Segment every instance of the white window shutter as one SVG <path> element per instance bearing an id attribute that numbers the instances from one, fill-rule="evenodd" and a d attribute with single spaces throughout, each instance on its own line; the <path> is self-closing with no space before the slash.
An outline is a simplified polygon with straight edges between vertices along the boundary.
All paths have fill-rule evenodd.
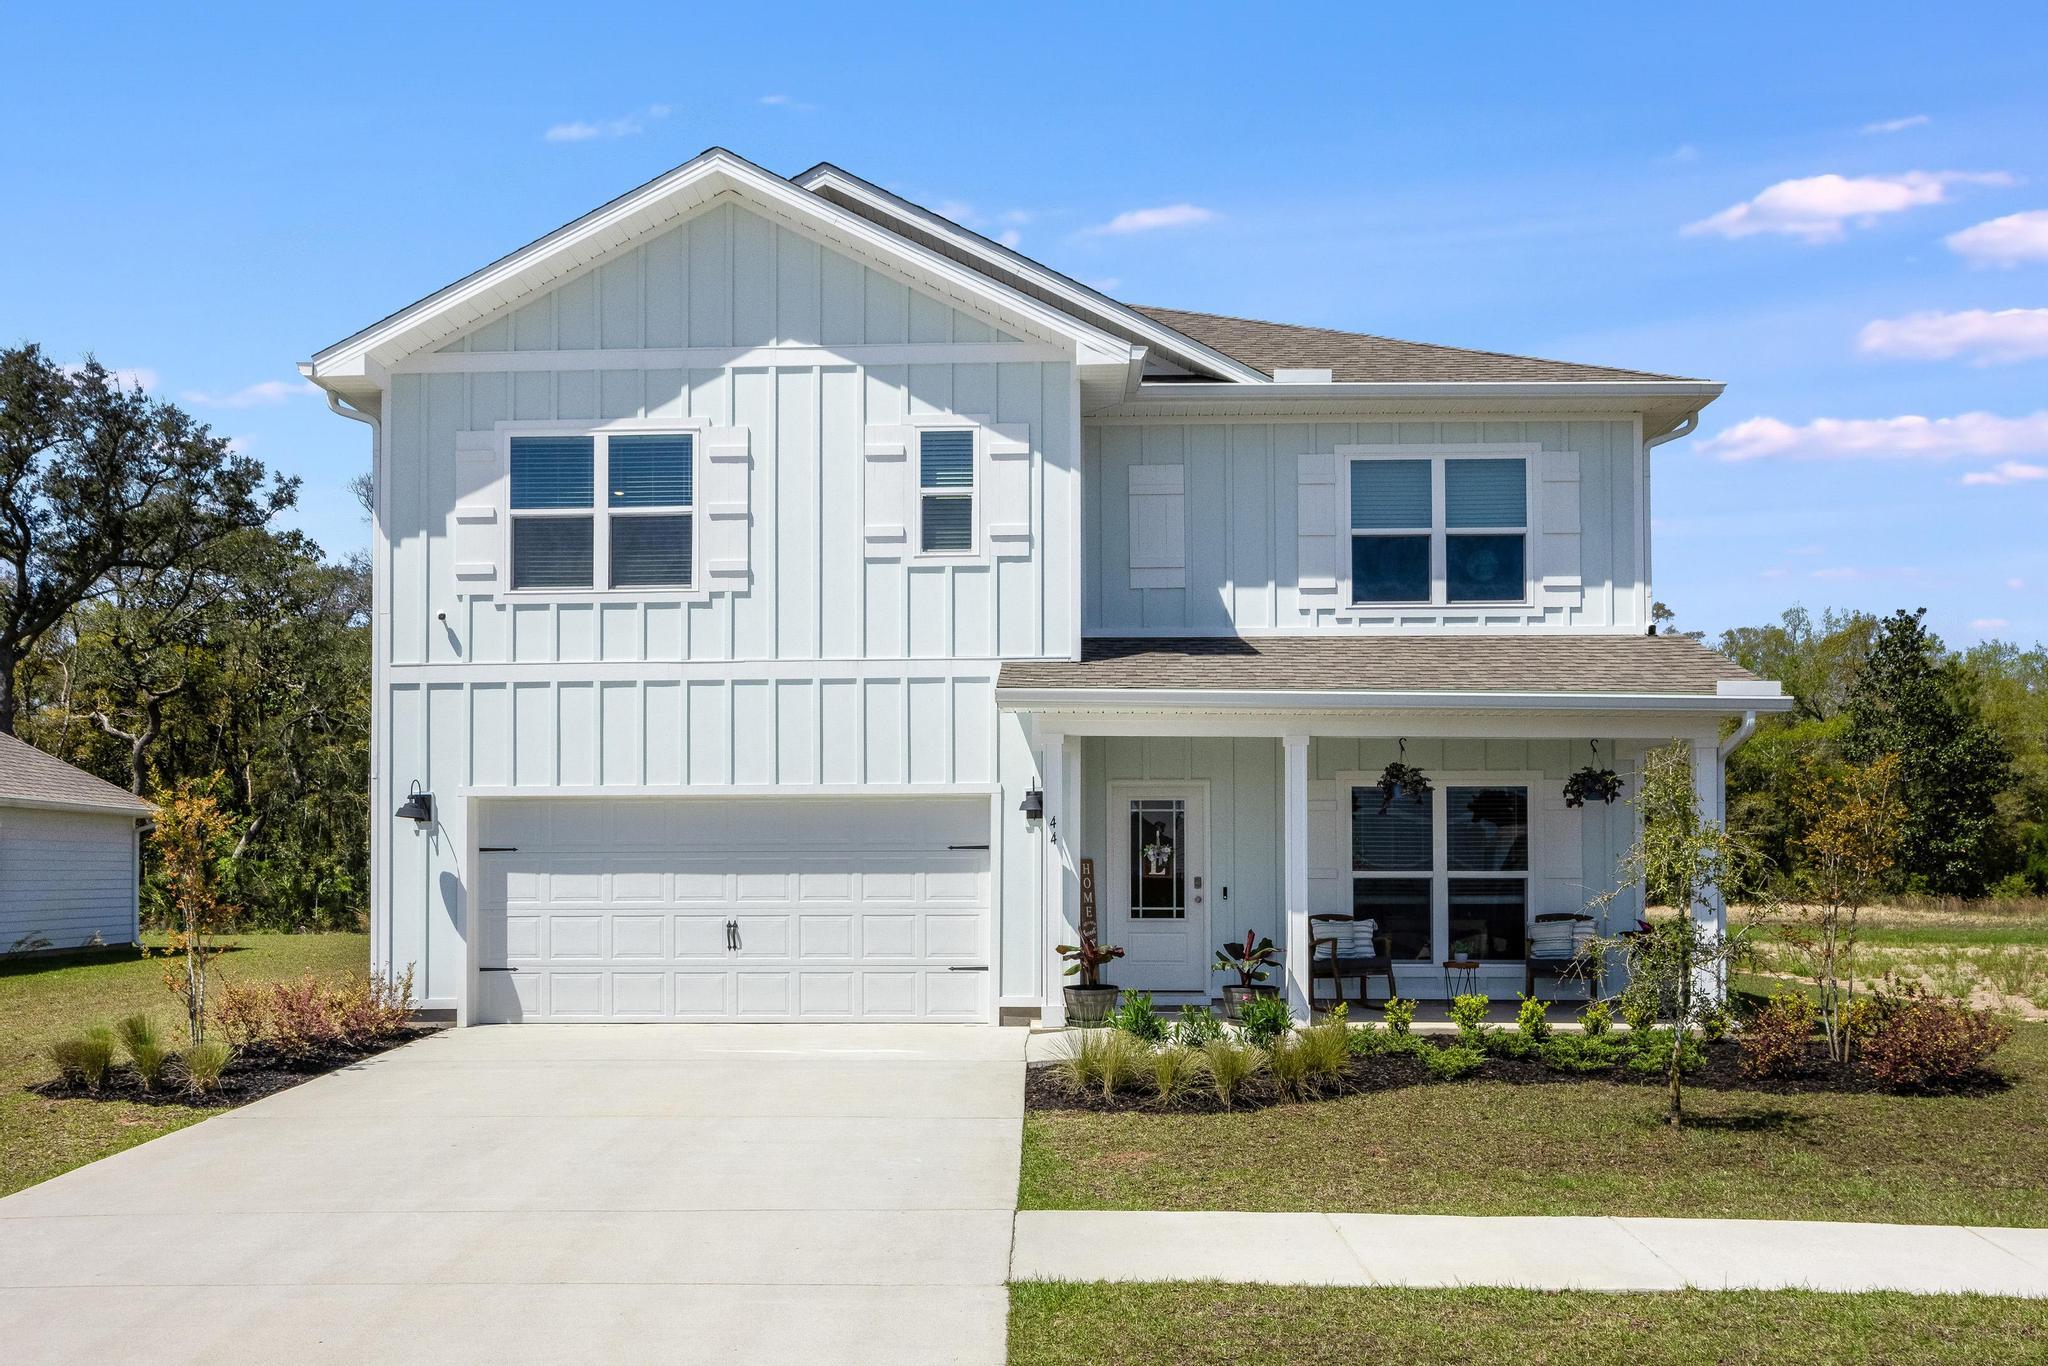
<path id="1" fill-rule="evenodd" d="M 1132 588 L 1185 588 L 1186 576 L 1185 467 L 1179 464 L 1155 465 L 1132 465 L 1128 471 L 1129 549 L 1130 582 Z"/>
<path id="2" fill-rule="evenodd" d="M 751 483 L 750 429 L 743 427 L 705 429 L 702 440 L 704 457 L 699 466 L 702 549 L 701 560 L 708 587 L 716 587 L 718 580 L 744 579 L 750 574 Z M 728 589 L 744 586 L 727 582 Z"/>
<path id="3" fill-rule="evenodd" d="M 1031 551 L 1031 443 L 1028 423 L 985 424 L 982 431 L 987 476 L 983 507 L 980 512 L 990 553 L 997 558 L 1028 557 Z"/>
<path id="4" fill-rule="evenodd" d="M 1577 451 L 1544 451 L 1535 456 L 1538 495 L 1531 530 L 1539 588 L 1538 605 L 1545 608 L 1574 609 L 1583 604 L 1580 499 L 1580 460 Z"/>
<path id="5" fill-rule="evenodd" d="M 1340 463 L 1334 452 L 1308 452 L 1298 456 L 1298 543 L 1297 590 L 1304 598 L 1303 611 L 1333 606 L 1343 568 L 1339 513 L 1345 503 L 1338 488 Z M 1314 598 L 1328 599 L 1319 604 Z"/>
<path id="6" fill-rule="evenodd" d="M 455 434 L 455 501 L 452 513 L 451 538 L 455 577 L 464 592 L 491 592 L 502 586 L 500 563 L 505 542 L 505 476 L 499 438 L 493 431 L 462 431 Z"/>
<path id="7" fill-rule="evenodd" d="M 907 553 L 908 539 L 912 429 L 896 424 L 870 424 L 866 430 L 864 475 L 865 534 L 869 554 L 900 555 Z"/>

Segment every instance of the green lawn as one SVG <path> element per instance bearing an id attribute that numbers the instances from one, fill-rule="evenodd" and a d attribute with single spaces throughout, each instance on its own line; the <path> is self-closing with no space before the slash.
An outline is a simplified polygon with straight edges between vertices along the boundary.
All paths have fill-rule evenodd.
<path id="1" fill-rule="evenodd" d="M 1466 1081 L 1220 1115 L 1029 1111 L 1025 1123 L 1020 1203 L 1024 1208 L 1386 1212 L 1485 1215 L 1602 1215 L 1733 1217 L 2048 1226 L 2048 1026 L 2027 1025 L 1997 1061 L 2018 1082 L 2010 1091 L 1981 1097 L 1916 1097 L 1868 1094 L 1783 1095 L 1687 1088 L 1693 1122 L 1675 1132 L 1660 1123 L 1664 1096 L 1655 1087 L 1576 1081 L 1529 1085 Z"/>
<path id="2" fill-rule="evenodd" d="M 54 1038 L 142 1010 L 157 1015 L 172 1039 L 184 1038 L 183 1014 L 161 980 L 164 960 L 130 956 L 93 960 L 46 960 L 0 965 L 0 1196 L 217 1113 L 219 1107 L 44 1099 L 24 1089 L 53 1075 L 42 1050 Z M 236 948 L 216 961 L 216 971 L 238 982 L 294 978 L 309 970 L 337 980 L 367 969 L 368 941 L 364 934 L 313 935 L 247 934 L 232 937 Z"/>
<path id="3" fill-rule="evenodd" d="M 1358 1362 L 1457 1363 L 1480 1360 L 1525 1363 L 1627 1361 L 1641 1366 L 1738 1361 L 1805 1363 L 2022 1361 L 2048 1358 L 2048 1301 L 1881 1293 L 1835 1295 L 1800 1292 L 1553 1293 L 1491 1289 L 1428 1290 L 1251 1286 L 1198 1283 L 1144 1284 L 1024 1283 L 1011 1287 L 1009 1359 L 1013 1366 L 1095 1366 L 1099 1363 L 1173 1362 L 1180 1366 L 1228 1366 L 1265 1361 L 1301 1366 L 1353 1366 Z"/>

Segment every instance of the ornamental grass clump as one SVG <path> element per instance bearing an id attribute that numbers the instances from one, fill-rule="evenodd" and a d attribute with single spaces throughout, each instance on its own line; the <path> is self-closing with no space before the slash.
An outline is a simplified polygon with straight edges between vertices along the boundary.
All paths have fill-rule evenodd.
<path id="1" fill-rule="evenodd" d="M 1340 1002 L 1330 1013 L 1325 1021 L 1299 1031 L 1293 1042 L 1303 1055 L 1303 1064 L 1309 1078 L 1319 1085 L 1335 1082 L 1345 1074 L 1351 1054 L 1351 1036 L 1356 1032 L 1349 1027 L 1347 1007 Z"/>
<path id="2" fill-rule="evenodd" d="M 1149 1068 L 1150 1052 L 1143 1044 L 1121 1029 L 1078 1032 L 1073 1038 L 1068 1057 L 1061 1062 L 1062 1075 L 1076 1091 L 1098 1090 L 1105 1100 L 1112 1100 L 1118 1091 L 1131 1089 Z"/>
<path id="3" fill-rule="evenodd" d="M 112 1065 L 116 1046 L 114 1035 L 105 1025 L 90 1027 L 80 1035 L 56 1041 L 47 1048 L 47 1056 L 63 1081 L 72 1086 L 81 1086 L 90 1091 L 97 1091 Z"/>
<path id="4" fill-rule="evenodd" d="M 1277 1039 L 1266 1055 L 1266 1066 L 1283 1096 L 1291 1100 L 1309 1100 L 1316 1092 L 1316 1086 L 1310 1072 L 1308 1054 L 1299 1035 Z"/>
<path id="5" fill-rule="evenodd" d="M 154 1018 L 144 1013 L 137 1013 L 122 1019 L 116 1027 L 116 1032 L 144 1090 L 155 1092 L 173 1055 L 164 1043 Z"/>
<path id="6" fill-rule="evenodd" d="M 207 1038 L 190 1048 L 185 1055 L 185 1065 L 189 1088 L 196 1094 L 207 1094 L 217 1090 L 223 1073 L 234 1053 L 228 1044 L 217 1038 Z"/>
<path id="7" fill-rule="evenodd" d="M 1259 1049 L 1235 1042 L 1227 1038 L 1218 1038 L 1202 1049 L 1203 1067 L 1212 1091 L 1221 1106 L 1228 1110 L 1241 1095 L 1245 1087 L 1264 1066 L 1265 1056 Z"/>
<path id="8" fill-rule="evenodd" d="M 1195 1088 L 1201 1078 L 1202 1056 L 1197 1049 L 1181 1045 L 1169 1045 L 1150 1055 L 1150 1080 L 1155 1100 L 1163 1107 L 1171 1107 L 1186 1098 Z"/>

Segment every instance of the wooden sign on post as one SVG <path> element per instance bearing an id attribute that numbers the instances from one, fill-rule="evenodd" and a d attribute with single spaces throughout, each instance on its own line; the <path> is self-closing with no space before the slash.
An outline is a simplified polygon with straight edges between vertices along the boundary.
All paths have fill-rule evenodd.
<path id="1" fill-rule="evenodd" d="M 1097 910 L 1094 866 L 1092 858 L 1084 857 L 1078 860 L 1080 892 L 1080 908 L 1079 931 L 1082 935 L 1091 937 L 1095 935 L 1097 923 Z"/>

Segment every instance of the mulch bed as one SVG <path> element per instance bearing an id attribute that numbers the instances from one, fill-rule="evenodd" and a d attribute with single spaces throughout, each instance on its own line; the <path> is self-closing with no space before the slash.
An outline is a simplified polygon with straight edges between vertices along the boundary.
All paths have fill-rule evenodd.
<path id="1" fill-rule="evenodd" d="M 1394 1053 L 1352 1058 L 1345 1073 L 1309 1102 L 1430 1085 L 1454 1086 L 1482 1080 L 1523 1086 L 1598 1082 L 1619 1087 L 1662 1090 L 1668 1083 L 1664 1073 L 1645 1074 L 1623 1066 L 1592 1072 L 1569 1072 L 1550 1069 L 1534 1058 L 1487 1057 L 1477 1070 L 1455 1081 L 1438 1081 L 1418 1058 L 1408 1054 Z M 1813 1045 L 1804 1069 L 1792 1076 L 1754 1079 L 1740 1072 L 1738 1046 L 1726 1040 L 1702 1045 L 1705 1064 L 1684 1074 L 1687 1089 L 1786 1095 L 1809 1094 L 1894 1094 L 1860 1067 L 1831 1064 L 1822 1045 Z M 1109 1100 L 1096 1088 L 1076 1092 L 1055 1061 L 1030 1064 L 1026 1081 L 1026 1110 L 1099 1112 L 1219 1113 L 1224 1110 L 1212 1094 L 1198 1086 L 1174 1105 L 1161 1106 L 1146 1082 Z M 1256 1110 L 1292 1102 L 1267 1075 L 1250 1080 L 1234 1100 L 1231 1110 Z M 1945 1095 L 1986 1096 L 2009 1090 L 2011 1081 L 1995 1071 L 1983 1070 L 1940 1092 Z M 1454 1036 L 1434 1036 L 1432 1042 L 1455 1043 Z"/>
<path id="2" fill-rule="evenodd" d="M 268 1043 L 252 1044 L 238 1050 L 223 1073 L 216 1090 L 202 1095 L 190 1091 L 182 1059 L 171 1061 L 154 1091 L 144 1089 L 131 1064 L 119 1062 L 112 1066 L 95 1091 L 56 1078 L 24 1089 L 44 1098 L 113 1101 L 152 1106 L 232 1108 L 244 1105 L 406 1044 L 449 1026 L 438 1023 L 415 1023 L 399 1035 L 359 1048 L 335 1044 L 311 1053 L 286 1058 Z"/>

